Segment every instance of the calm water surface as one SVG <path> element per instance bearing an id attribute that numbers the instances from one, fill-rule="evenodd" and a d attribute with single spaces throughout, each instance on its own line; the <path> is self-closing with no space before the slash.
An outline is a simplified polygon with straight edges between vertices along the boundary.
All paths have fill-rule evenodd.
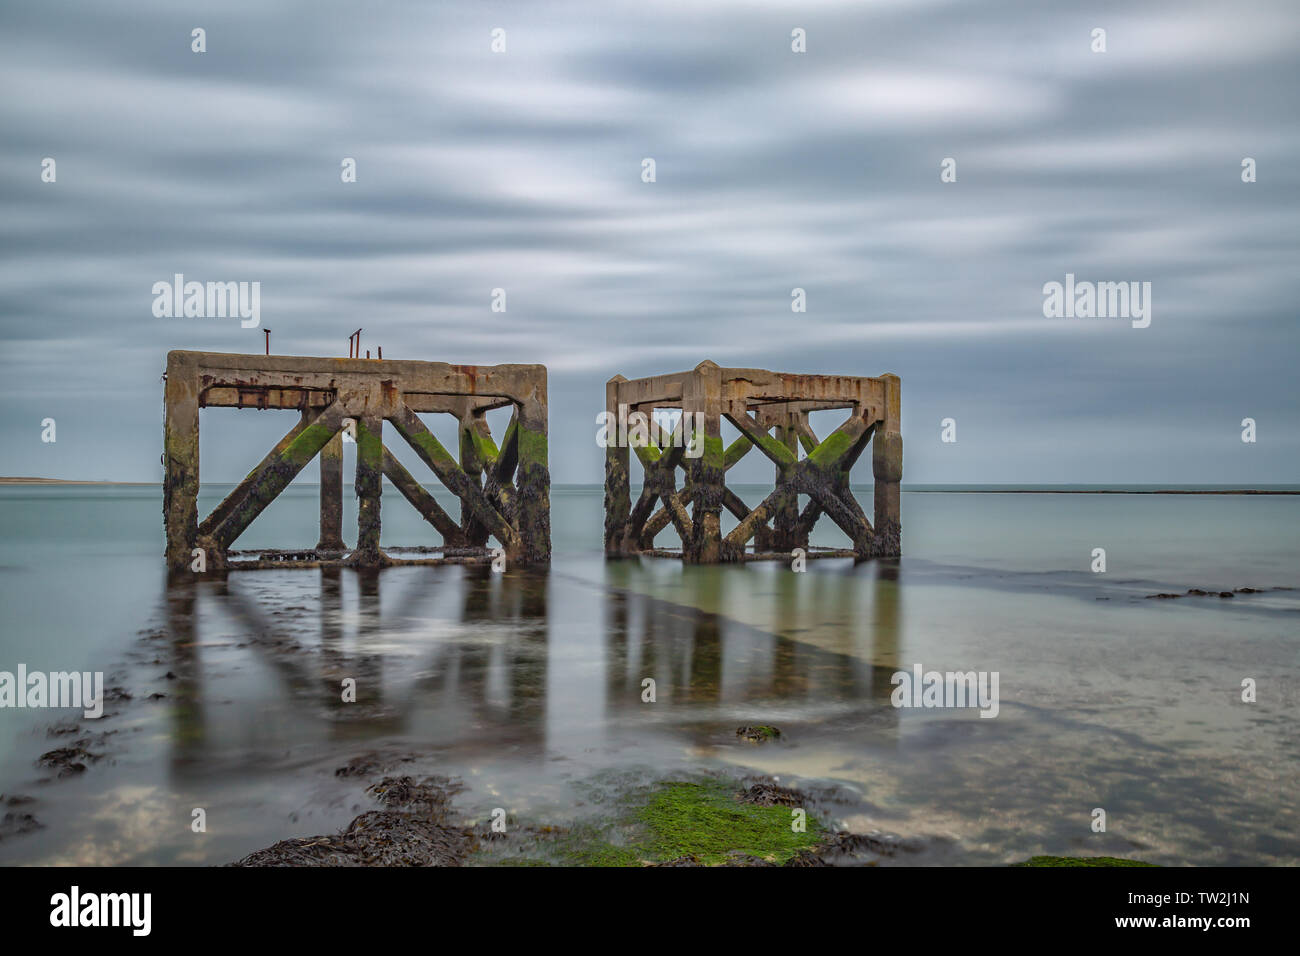
<path id="1" fill-rule="evenodd" d="M 102 721 L 78 721 L 78 711 L 0 710 L 0 793 L 34 798 L 24 806 L 45 828 L 0 837 L 0 863 L 211 864 L 228 862 L 280 839 L 333 831 L 370 806 L 362 779 L 334 774 L 353 757 L 376 752 L 415 772 L 459 776 L 468 785 L 459 802 L 468 819 L 504 806 L 519 819 L 557 823 L 584 813 L 584 788 L 612 774 L 649 781 L 702 770 L 778 776 L 784 783 L 834 789 L 836 824 L 897 834 L 915 849 L 895 863 L 1006 863 L 1039 853 L 1108 853 L 1175 865 L 1300 863 L 1300 734 L 1300 590 L 1153 601 L 1158 591 L 1300 588 L 1300 497 L 904 493 L 904 559 L 897 562 L 812 561 L 803 575 L 773 563 L 704 568 L 657 560 L 606 563 L 600 555 L 601 489 L 560 485 L 551 492 L 555 559 L 549 574 L 464 567 L 245 572 L 168 589 L 162 569 L 161 491 L 154 487 L 0 487 L 0 670 L 101 670 L 132 698 L 112 703 Z M 926 670 L 998 671 L 1002 706 L 995 720 L 971 710 L 897 710 L 890 705 L 891 675 L 920 662 Z M 316 487 L 296 483 L 248 530 L 239 547 L 312 546 L 317 535 Z M 35 759 L 70 739 L 50 731 L 79 723 L 103 757 L 79 775 L 55 780 Z M 384 544 L 433 544 L 437 537 L 391 488 L 384 489 Z M 785 739 L 759 747 L 736 740 L 736 726 L 775 723 Z M 200 506 L 210 510 L 231 486 L 205 486 Z M 1239 701 L 1244 677 L 1258 681 L 1258 703 Z M 1107 573 L 1090 573 L 1091 550 L 1106 548 Z M 1108 811 L 1107 833 L 1090 832 L 1092 808 Z M 358 703 L 340 702 L 345 677 L 358 680 Z M 207 811 L 207 833 L 190 832 L 193 808 Z M 657 702 L 641 702 L 642 678 L 657 680 Z M 813 543 L 844 544 L 828 524 Z M 737 488 L 753 505 L 761 493 Z"/>

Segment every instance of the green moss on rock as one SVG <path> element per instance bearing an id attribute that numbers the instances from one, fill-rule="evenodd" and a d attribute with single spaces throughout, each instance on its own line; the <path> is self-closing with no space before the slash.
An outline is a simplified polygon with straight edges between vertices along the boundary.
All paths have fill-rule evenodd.
<path id="1" fill-rule="evenodd" d="M 761 742 L 781 737 L 781 732 L 778 728 L 768 725 L 756 725 L 754 726 L 744 726 L 737 729 L 736 733 L 739 737 L 756 742 Z"/>
<path id="2" fill-rule="evenodd" d="M 793 832 L 791 806 L 763 805 L 741 801 L 739 788 L 723 780 L 662 781 L 621 795 L 608 805 L 610 812 L 544 834 L 538 833 L 527 850 L 513 860 L 483 846 L 479 862 L 489 865 L 535 865 L 544 860 L 567 866 L 622 867 L 652 865 L 693 858 L 703 865 L 715 865 L 749 859 L 781 864 L 816 846 L 827 831 L 811 813 L 806 817 L 806 832 Z"/>
<path id="3" fill-rule="evenodd" d="M 822 826 L 812 817 L 807 819 L 807 832 L 799 833 L 792 830 L 792 813 L 788 807 L 755 805 L 738 802 L 733 787 L 711 781 L 702 783 L 676 782 L 660 784 L 636 814 L 649 832 L 643 846 L 652 861 L 661 862 L 694 855 L 707 865 L 725 862 L 729 854 L 740 853 L 782 864 L 801 850 L 811 848 L 822 835 Z"/>

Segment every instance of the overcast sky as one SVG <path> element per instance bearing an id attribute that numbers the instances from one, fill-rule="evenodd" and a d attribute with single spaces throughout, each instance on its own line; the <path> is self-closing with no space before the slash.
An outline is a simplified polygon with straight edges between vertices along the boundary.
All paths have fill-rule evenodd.
<path id="1" fill-rule="evenodd" d="M 606 379 L 690 368 L 706 357 L 724 365 L 903 378 L 904 482 L 1300 482 L 1297 303 L 1300 299 L 1300 11 L 1293 2 L 685 2 L 211 2 L 45 3 L 5 4 L 0 14 L 0 311 L 4 329 L 0 474 L 153 481 L 161 476 L 161 375 L 169 348 L 262 352 L 263 332 L 232 319 L 154 317 L 152 284 L 172 278 L 261 282 L 261 320 L 279 353 L 344 356 L 354 328 L 387 356 L 475 364 L 536 361 L 549 366 L 552 480 L 601 482 L 594 422 Z M 204 412 L 204 479 L 239 479 L 293 422 L 293 413 Z M 1044 282 L 1081 280 L 1151 282 L 1152 320 L 1044 318 Z M 957 443 L 940 442 L 941 419 L 957 420 Z M 341 183 L 342 158 L 356 158 L 357 183 Z M 1258 421 L 1258 443 L 1240 441 L 1244 417 Z M 755 460 L 737 478 L 768 478 L 771 468 Z M 791 313 L 792 288 L 806 289 L 807 313 Z M 507 290 L 507 313 L 490 311 L 492 289 Z M 1258 182 L 1242 183 L 1242 158 L 1256 159 Z M 41 419 L 57 420 L 57 442 L 41 442 Z M 206 29 L 206 53 L 191 52 L 192 28 Z M 944 158 L 956 159 L 957 182 L 940 182 Z M 807 53 L 792 53 L 792 29 L 806 30 Z M 43 158 L 56 160 L 57 182 L 41 182 Z M 641 182 L 645 157 L 656 160 L 656 183 Z M 1106 30 L 1106 53 L 1092 52 L 1094 27 Z M 506 52 L 491 52 L 493 29 L 505 29 Z"/>

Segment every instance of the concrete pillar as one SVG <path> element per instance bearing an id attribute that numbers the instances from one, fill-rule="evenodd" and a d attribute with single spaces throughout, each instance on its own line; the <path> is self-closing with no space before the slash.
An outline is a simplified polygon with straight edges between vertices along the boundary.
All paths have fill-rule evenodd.
<path id="1" fill-rule="evenodd" d="M 873 449 L 874 503 L 874 535 L 872 547 L 873 556 L 897 556 L 901 554 L 901 499 L 900 490 L 902 471 L 901 404 L 901 386 L 899 377 L 891 374 L 882 376 L 885 386 L 885 410 L 883 423 L 878 425 L 872 440 Z"/>
<path id="2" fill-rule="evenodd" d="M 700 456 L 689 459 L 689 478 L 693 493 L 691 540 L 683 543 L 683 560 L 687 563 L 712 563 L 739 560 L 739 556 L 723 550 L 720 515 L 723 505 L 725 482 L 725 453 L 720 432 L 722 408 L 721 370 L 715 363 L 706 360 L 698 365 L 683 386 L 683 414 L 690 412 L 693 429 L 703 430 L 703 447 Z"/>
<path id="3" fill-rule="evenodd" d="M 343 441 L 341 432 L 335 435 L 320 451 L 320 538 L 316 548 L 320 551 L 340 552 L 346 549 L 342 536 L 343 498 Z M 308 413 L 304 410 L 303 421 L 307 421 Z"/>
<path id="4" fill-rule="evenodd" d="M 630 450 L 626 446 L 618 447 L 618 386 L 627 380 L 621 375 L 617 375 L 606 384 L 607 437 L 605 450 L 604 547 L 607 558 L 625 555 L 625 542 L 631 511 L 629 466 L 630 468 Z"/>
<path id="5" fill-rule="evenodd" d="M 176 351 L 169 353 L 165 393 L 163 506 L 166 537 L 166 565 L 172 572 L 189 570 L 196 542 L 198 525 L 197 498 L 199 487 L 199 386 L 194 355 Z"/>
<path id="6" fill-rule="evenodd" d="M 549 566 L 551 554 L 551 536 L 549 498 L 550 485 L 548 441 L 548 412 L 545 370 L 538 374 L 539 381 L 534 384 L 531 397 L 517 406 L 517 439 L 518 459 L 516 480 L 517 494 L 516 519 L 520 552 L 514 560 L 528 566 Z"/>
<path id="7" fill-rule="evenodd" d="M 483 471 L 487 461 L 480 443 L 485 436 L 491 441 L 485 419 L 480 415 L 476 415 L 466 400 L 461 400 L 462 410 L 458 426 L 460 453 L 460 466 L 475 487 L 483 488 Z M 468 501 L 462 500 L 460 510 L 461 526 L 464 539 L 469 546 L 480 547 L 486 545 L 489 533 L 485 525 L 474 517 L 472 508 Z"/>
<path id="8" fill-rule="evenodd" d="M 357 546 L 350 559 L 350 564 L 364 566 L 378 566 L 384 563 L 379 547 L 383 459 L 382 430 L 383 418 L 373 412 L 355 416 L 357 455 L 354 487 L 358 498 L 358 523 Z"/>
<path id="9" fill-rule="evenodd" d="M 797 547 L 807 547 L 807 534 L 800 536 L 798 532 L 799 519 L 798 494 L 791 482 L 792 468 L 775 465 L 775 483 L 781 495 L 773 510 L 774 528 L 771 537 L 772 550 L 788 553 Z M 776 425 L 774 437 L 791 452 L 797 461 L 799 453 L 799 413 L 787 411 Z"/>

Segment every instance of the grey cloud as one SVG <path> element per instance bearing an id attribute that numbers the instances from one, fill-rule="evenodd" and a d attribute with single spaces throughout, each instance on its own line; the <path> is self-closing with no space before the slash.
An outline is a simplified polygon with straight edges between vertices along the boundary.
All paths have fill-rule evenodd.
<path id="1" fill-rule="evenodd" d="M 262 281 L 264 322 L 282 351 L 340 355 L 357 325 L 389 355 L 461 362 L 545 361 L 551 369 L 554 480 L 600 481 L 593 423 L 606 378 L 689 367 L 699 361 L 903 377 L 909 481 L 1295 481 L 1300 461 L 1300 415 L 1294 387 L 1297 217 L 1298 22 L 1289 5 L 939 3 L 283 4 L 170 4 L 18 6 L 0 12 L 0 318 L 5 331 L 1 473 L 157 480 L 161 363 L 171 347 L 260 352 L 262 331 L 213 320 L 158 320 L 150 314 L 152 282 L 172 276 Z M 1044 320 L 1041 285 L 1065 276 L 1153 282 L 1156 318 L 1146 331 L 1109 320 Z M 207 456 L 209 480 L 234 480 L 249 466 L 232 438 L 231 453 Z M 1261 445 L 1242 450 L 1235 424 L 1247 414 L 1261 421 Z M 963 423 L 957 449 L 938 447 L 938 420 L 951 414 Z M 59 419 L 58 448 L 39 443 L 39 420 Z M 189 53 L 189 27 L 207 28 L 209 53 Z M 341 157 L 358 158 L 359 183 L 339 184 Z M 510 52 L 491 55 L 488 30 L 506 27 Z M 1092 26 L 1107 28 L 1109 53 L 1087 51 Z M 791 27 L 808 29 L 809 53 L 789 53 Z M 39 183 L 41 157 L 58 159 L 58 184 Z M 509 313 L 488 312 L 490 289 L 508 289 Z M 939 160 L 957 158 L 958 183 L 939 184 Z M 1240 183 L 1241 157 L 1259 160 L 1259 183 Z M 809 313 L 789 313 L 792 287 L 807 289 Z M 639 181 L 642 157 L 658 160 L 658 183 Z"/>

